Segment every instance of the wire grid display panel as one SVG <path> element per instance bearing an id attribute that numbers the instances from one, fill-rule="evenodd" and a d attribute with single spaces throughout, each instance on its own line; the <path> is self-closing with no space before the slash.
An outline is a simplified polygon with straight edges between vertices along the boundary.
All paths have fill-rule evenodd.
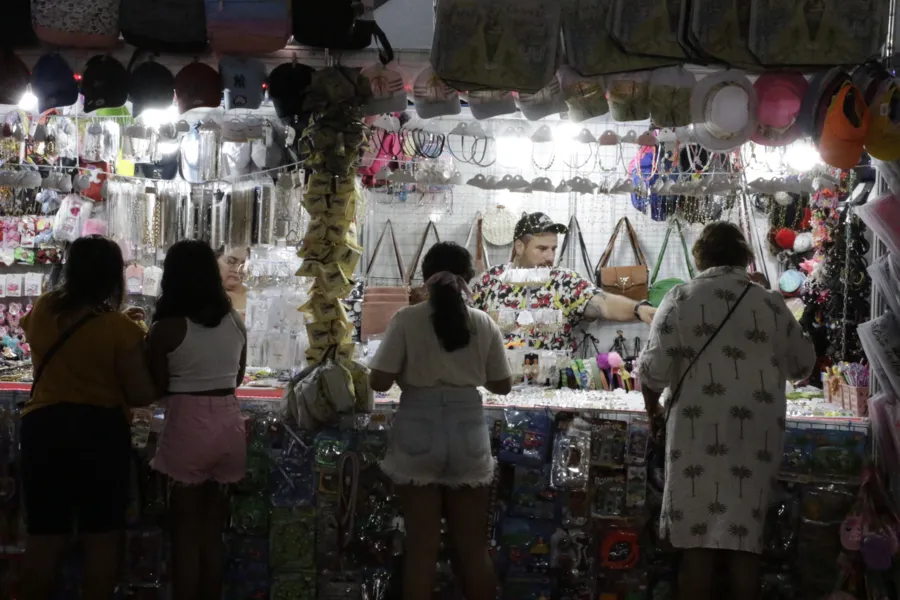
<path id="1" fill-rule="evenodd" d="M 636 229 L 639 241 L 652 273 L 668 227 L 667 223 L 656 221 L 633 207 L 629 194 L 562 194 L 538 192 L 525 194 L 504 190 L 484 190 L 468 185 L 458 185 L 430 193 L 374 189 L 366 190 L 367 214 L 363 230 L 365 251 L 359 274 L 365 273 L 378 237 L 390 219 L 399 246 L 404 268 L 408 272 L 429 220 L 434 222 L 441 240 L 464 244 L 477 217 L 502 206 L 517 215 L 526 212 L 544 212 L 557 222 L 567 223 L 574 214 L 581 228 L 592 265 L 585 265 L 575 239 L 570 243 L 560 264 L 594 280 L 593 273 L 620 217 L 628 217 Z M 548 177 L 555 185 L 576 176 L 586 177 L 597 183 L 614 182 L 628 177 L 628 165 L 637 154 L 639 146 L 631 144 L 612 146 L 587 145 L 570 139 L 585 128 L 597 139 L 605 130 L 614 130 L 620 137 L 633 130 L 639 133 L 649 127 L 647 122 L 619 124 L 606 119 L 577 124 L 556 120 L 529 122 L 523 119 L 501 118 L 479 122 L 494 140 L 488 148 L 484 162 L 496 161 L 484 168 L 453 157 L 471 153 L 473 138 L 449 134 L 440 161 L 450 168 L 458 169 L 465 181 L 478 174 L 489 176 L 520 175 L 529 182 L 538 177 Z M 589 331 L 598 338 L 601 351 L 611 347 L 618 330 L 622 330 L 630 350 L 635 336 L 646 342 L 648 330 L 644 324 L 613 324 L 601 322 L 587 325 Z M 401 283 L 392 248 L 387 236 L 372 267 L 370 280 L 382 285 Z M 659 271 L 659 278 L 689 278 L 683 249 L 677 237 L 672 234 Z M 608 265 L 635 265 L 635 259 L 626 235 L 621 234 Z M 434 119 L 424 123 L 428 130 L 448 134 L 460 123 L 469 124 L 474 121 L 466 115 Z M 513 245 L 493 246 L 486 244 L 490 265 L 509 262 Z M 549 127 L 556 141 L 548 143 L 533 143 L 530 136 L 542 126 Z M 689 249 L 702 228 L 701 224 L 684 226 L 684 235 Z M 738 210 L 733 208 L 724 212 L 722 218 L 738 223 Z M 475 255 L 476 237 L 472 235 L 468 248 Z M 431 234 L 425 245 L 426 252 L 435 239 Z M 413 281 L 421 281 L 419 264 Z M 764 227 L 765 218 L 756 220 Z"/>

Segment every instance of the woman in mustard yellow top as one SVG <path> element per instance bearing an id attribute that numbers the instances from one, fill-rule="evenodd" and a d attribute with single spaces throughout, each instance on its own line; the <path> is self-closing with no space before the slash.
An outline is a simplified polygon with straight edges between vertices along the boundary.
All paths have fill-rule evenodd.
<path id="1" fill-rule="evenodd" d="M 35 378 L 31 398 L 22 410 L 21 441 L 22 482 L 28 533 L 22 584 L 23 600 L 46 600 L 52 596 L 68 539 L 75 531 L 82 537 L 85 549 L 83 595 L 84 600 L 110 600 L 113 596 L 120 565 L 129 483 L 130 429 L 126 408 L 150 404 L 155 394 L 145 352 L 144 329 L 120 311 L 124 295 L 124 266 L 121 251 L 115 243 L 98 235 L 76 240 L 68 251 L 62 288 L 39 298 L 32 310 L 21 323 L 32 349 Z"/>

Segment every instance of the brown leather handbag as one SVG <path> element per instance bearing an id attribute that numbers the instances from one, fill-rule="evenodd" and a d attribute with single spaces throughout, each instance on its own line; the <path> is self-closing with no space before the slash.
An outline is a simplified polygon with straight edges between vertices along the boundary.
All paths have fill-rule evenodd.
<path id="1" fill-rule="evenodd" d="M 423 255 L 429 232 L 433 231 L 437 242 L 440 242 L 440 238 L 434 222 L 430 220 L 422 236 L 412 263 L 406 277 L 406 281 L 407 285 L 410 289 L 409 298 L 409 304 L 414 305 L 428 300 L 428 289 L 426 285 L 413 286 L 412 281 L 415 276 L 417 270 L 421 259 Z"/>
<path id="2" fill-rule="evenodd" d="M 597 282 L 605 292 L 624 296 L 636 301 L 646 300 L 648 296 L 649 267 L 643 252 L 640 247 L 635 230 L 627 217 L 623 217 L 618 222 L 596 269 Z M 616 240 L 624 225 L 638 264 L 629 266 L 607 266 L 612 254 Z"/>
<path id="3" fill-rule="evenodd" d="M 407 285 L 397 286 L 367 286 L 364 291 L 361 312 L 361 329 L 360 336 L 362 341 L 366 341 L 372 337 L 383 334 L 386 330 L 391 318 L 401 309 L 409 305 L 409 289 Z M 391 221 L 388 220 L 375 245 L 367 267 L 365 275 L 368 281 L 386 233 L 390 233 L 400 280 L 405 282 L 404 277 L 404 268 L 402 259 Z"/>

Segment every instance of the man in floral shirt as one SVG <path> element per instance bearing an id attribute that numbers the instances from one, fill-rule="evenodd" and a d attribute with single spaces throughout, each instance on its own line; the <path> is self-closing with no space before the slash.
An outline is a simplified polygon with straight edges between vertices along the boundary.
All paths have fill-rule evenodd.
<path id="1" fill-rule="evenodd" d="M 553 222 L 544 212 L 523 215 L 515 227 L 514 256 L 512 264 L 498 266 L 478 277 L 472 288 L 474 306 L 489 313 L 498 313 L 502 309 L 556 309 L 562 312 L 564 325 L 556 332 L 531 331 L 526 340 L 532 347 L 553 350 L 576 350 L 577 340 L 572 334 L 579 322 L 603 319 L 620 322 L 640 321 L 650 324 L 656 311 L 647 301 L 637 303 L 625 297 L 606 293 L 573 271 L 554 267 L 559 234 L 567 233 L 566 226 Z M 552 268 L 549 280 L 540 287 L 518 285 L 504 282 L 503 275 L 508 268 L 548 268 Z M 508 344 L 524 341 L 521 328 L 505 335 Z"/>

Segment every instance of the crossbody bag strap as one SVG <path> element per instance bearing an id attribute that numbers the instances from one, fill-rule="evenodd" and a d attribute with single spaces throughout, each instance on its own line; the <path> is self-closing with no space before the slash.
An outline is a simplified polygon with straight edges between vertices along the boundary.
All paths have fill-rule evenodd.
<path id="1" fill-rule="evenodd" d="M 640 266 L 646 266 L 648 263 L 637 238 L 637 234 L 630 221 L 627 217 L 624 217 L 626 229 L 633 250 Z"/>
<path id="2" fill-rule="evenodd" d="M 429 220 L 416 251 L 411 265 L 406 277 L 406 281 L 407 285 L 411 285 L 420 261 L 424 252 L 425 245 L 428 237 L 429 231 L 433 231 L 437 242 L 440 242 L 440 238 L 434 222 L 435 221 Z"/>
<path id="3" fill-rule="evenodd" d="M 673 229 L 675 230 L 680 239 L 684 253 L 684 257 L 690 279 L 694 278 L 695 272 L 692 264 L 690 260 L 690 255 L 680 221 L 674 220 L 670 222 L 666 231 L 663 242 L 651 275 L 650 287 L 656 282 L 667 247 L 668 242 Z"/>
<path id="4" fill-rule="evenodd" d="M 376 243 L 369 261 L 365 274 L 368 279 L 373 268 L 382 244 L 386 233 L 390 231 L 390 234 L 401 281 L 405 278 L 405 269 L 403 265 L 402 257 L 399 250 L 399 246 L 394 233 L 392 222 L 388 219 Z"/>
<path id="5" fill-rule="evenodd" d="M 606 266 L 610 259 L 613 251 L 616 240 L 623 225 L 626 220 L 626 217 L 622 217 L 617 223 L 609 240 L 606 248 L 601 256 L 599 261 L 595 270 L 598 270 Z"/>
<path id="6" fill-rule="evenodd" d="M 670 396 L 666 405 L 666 419 L 667 421 L 676 403 L 685 379 L 704 352 L 721 331 L 725 325 L 730 319 L 753 285 L 752 283 L 746 285 L 744 290 L 732 306 L 722 321 L 689 363 L 687 367 L 683 372 L 673 392 Z"/>
<path id="7" fill-rule="evenodd" d="M 691 259 L 691 254 L 688 248 L 685 237 L 684 238 L 683 228 L 680 221 L 676 221 L 677 233 L 680 239 L 684 254 L 684 257 L 688 272 L 691 279 L 695 278 L 695 271 Z"/>
<path id="8" fill-rule="evenodd" d="M 568 232 L 561 247 L 558 252 L 558 256 L 556 264 L 557 268 L 561 264 L 570 239 L 574 234 L 579 244 L 579 249 L 585 266 L 590 270 L 593 264 L 589 257 L 586 243 L 579 223 L 576 216 L 572 215 L 568 225 Z"/>
<path id="9" fill-rule="evenodd" d="M 33 396 L 34 392 L 39 381 L 47 366 L 58 352 L 65 344 L 81 327 L 94 318 L 99 315 L 95 312 L 91 312 L 81 318 L 67 329 L 62 332 L 57 340 L 48 350 L 44 355 L 40 365 L 36 366 L 34 370 L 30 396 Z"/>
<path id="10" fill-rule="evenodd" d="M 650 287 L 656 282 L 666 250 L 667 246 L 672 230 L 672 224 L 670 223 L 667 229 L 655 264 L 650 279 Z"/>

